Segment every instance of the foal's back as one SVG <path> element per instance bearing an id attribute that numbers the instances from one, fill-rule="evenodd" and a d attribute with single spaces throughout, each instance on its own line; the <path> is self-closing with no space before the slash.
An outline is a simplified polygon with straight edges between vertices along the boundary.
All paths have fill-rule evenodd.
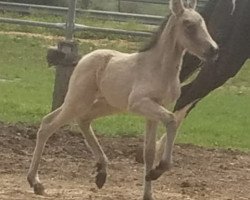
<path id="1" fill-rule="evenodd" d="M 131 89 L 133 81 L 133 74 L 135 74 L 135 65 L 137 53 L 130 54 L 124 53 L 118 51 L 105 49 L 96 50 L 86 55 L 80 60 L 73 73 L 71 77 L 69 85 L 68 94 L 66 97 L 65 102 L 67 102 L 67 97 L 70 98 L 78 93 L 78 99 L 87 94 L 93 91 L 97 92 L 99 97 L 104 98 L 113 106 L 122 109 L 126 108 L 127 97 Z"/>

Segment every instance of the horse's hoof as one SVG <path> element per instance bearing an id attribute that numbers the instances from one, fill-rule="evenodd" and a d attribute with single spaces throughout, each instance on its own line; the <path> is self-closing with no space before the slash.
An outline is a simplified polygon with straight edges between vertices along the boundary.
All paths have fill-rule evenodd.
<path id="1" fill-rule="evenodd" d="M 96 176 L 96 181 L 95 182 L 98 188 L 101 189 L 104 185 L 105 184 L 107 175 L 106 172 L 98 172 L 98 174 Z"/>
<path id="2" fill-rule="evenodd" d="M 40 183 L 37 183 L 33 185 L 34 193 L 38 195 L 45 195 L 45 190 L 44 186 Z"/>

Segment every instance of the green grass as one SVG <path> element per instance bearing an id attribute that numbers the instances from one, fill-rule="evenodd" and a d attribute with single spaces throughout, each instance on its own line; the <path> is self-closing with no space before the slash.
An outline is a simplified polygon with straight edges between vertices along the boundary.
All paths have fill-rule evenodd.
<path id="1" fill-rule="evenodd" d="M 53 70 L 47 68 L 45 61 L 46 45 L 45 47 L 42 40 L 29 39 L 25 37 L 7 36 L 0 35 L 0 39 L 1 56 L 0 63 L 0 89 L 1 93 L 0 104 L 0 119 L 8 121 L 27 121 L 28 118 L 36 120 L 39 120 L 41 115 L 42 115 L 49 109 L 50 99 L 45 93 L 52 90 L 53 74 Z"/>
<path id="2" fill-rule="evenodd" d="M 54 77 L 54 68 L 48 68 L 46 61 L 46 54 L 48 45 L 56 44 L 55 40 L 50 41 L 45 39 L 12 35 L 4 35 L 0 34 L 0 47 L 2 48 L 0 56 L 0 106 L 0 120 L 13 122 L 18 121 L 23 121 L 32 123 L 40 120 L 42 116 L 50 110 L 52 96 Z M 101 48 L 116 48 L 121 50 L 128 51 L 128 48 L 135 48 L 134 44 L 129 45 L 121 40 L 116 41 L 118 42 L 110 41 L 110 45 L 107 45 L 108 40 L 100 40 L 97 45 L 89 42 L 81 42 L 80 49 L 81 54 L 86 53 L 98 48 L 98 45 Z"/>
<path id="3" fill-rule="evenodd" d="M 50 111 L 52 96 L 54 77 L 54 68 L 48 68 L 45 58 L 48 45 L 55 45 L 57 41 L 40 38 L 0 34 L 0 46 L 1 48 L 0 61 L 0 121 L 13 123 L 21 121 L 33 124 L 39 123 L 42 117 Z M 211 94 L 201 102 L 197 106 L 190 114 L 180 130 L 177 142 L 186 143 L 192 143 L 204 146 L 213 146 L 227 148 L 234 148 L 248 150 L 250 149 L 250 136 L 249 132 L 250 128 L 250 83 L 249 79 L 250 75 L 250 62 L 247 62 L 241 72 L 224 86 Z M 125 135 L 134 136 L 143 134 L 144 130 L 144 119 L 138 116 L 127 114 L 122 115 L 112 116 L 97 120 L 94 124 L 94 128 L 98 133 L 116 136 Z M 113 40 L 104 39 L 100 40 L 80 40 L 80 50 L 81 54 L 86 53 L 98 48 L 110 48 L 128 52 L 135 51 L 139 44 L 135 42 L 128 42 L 124 40 Z M 159 133 L 165 131 L 160 126 Z"/>
<path id="4" fill-rule="evenodd" d="M 229 88 L 223 88 L 225 89 L 220 89 L 214 92 L 202 101 L 198 105 L 190 114 L 184 123 L 180 131 L 180 134 L 178 138 L 178 142 L 193 143 L 204 146 L 214 146 L 232 148 L 250 149 L 250 136 L 249 132 L 250 124 L 250 102 L 249 104 L 250 96 L 250 91 L 244 91 L 243 94 Z"/>

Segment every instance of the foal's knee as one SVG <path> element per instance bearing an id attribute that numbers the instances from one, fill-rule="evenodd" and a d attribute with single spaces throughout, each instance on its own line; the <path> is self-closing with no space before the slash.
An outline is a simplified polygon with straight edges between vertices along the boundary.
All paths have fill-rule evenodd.
<path id="1" fill-rule="evenodd" d="M 168 126 L 170 125 L 171 127 L 171 125 L 176 126 L 177 122 L 177 120 L 174 113 L 170 112 L 172 113 L 169 113 L 169 115 L 166 120 L 165 123 L 166 121 L 165 125 Z"/>

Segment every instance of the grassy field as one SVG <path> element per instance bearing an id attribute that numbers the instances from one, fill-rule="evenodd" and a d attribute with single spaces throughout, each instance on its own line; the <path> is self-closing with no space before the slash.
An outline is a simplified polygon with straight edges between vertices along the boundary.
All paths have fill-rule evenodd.
<path id="1" fill-rule="evenodd" d="M 42 117 L 51 110 L 51 104 L 54 76 L 54 68 L 48 68 L 45 58 L 48 45 L 55 45 L 58 39 L 33 36 L 24 36 L 0 33 L 0 47 L 1 47 L 0 60 L 0 121 L 15 123 L 16 122 L 25 122 L 33 124 L 38 124 Z M 250 136 L 249 132 L 250 128 L 250 83 L 249 79 L 250 75 L 250 62 L 247 62 L 240 73 L 233 79 L 229 81 L 226 85 L 212 93 L 200 103 L 198 105 L 186 120 L 179 132 L 178 142 L 185 143 L 192 143 L 205 146 L 211 146 L 249 150 L 250 148 Z M 123 135 L 128 135 L 133 136 L 142 134 L 144 127 L 144 120 L 140 117 L 127 114 L 109 117 L 97 120 L 94 124 L 94 129 L 101 134 L 106 134 L 114 136 Z M 110 48 L 128 52 L 137 50 L 140 44 L 136 42 L 129 42 L 120 39 L 114 40 L 101 39 L 99 40 L 80 40 L 80 47 L 81 55 L 98 48 Z M 162 127 L 159 127 L 159 134 L 163 131 Z"/>

